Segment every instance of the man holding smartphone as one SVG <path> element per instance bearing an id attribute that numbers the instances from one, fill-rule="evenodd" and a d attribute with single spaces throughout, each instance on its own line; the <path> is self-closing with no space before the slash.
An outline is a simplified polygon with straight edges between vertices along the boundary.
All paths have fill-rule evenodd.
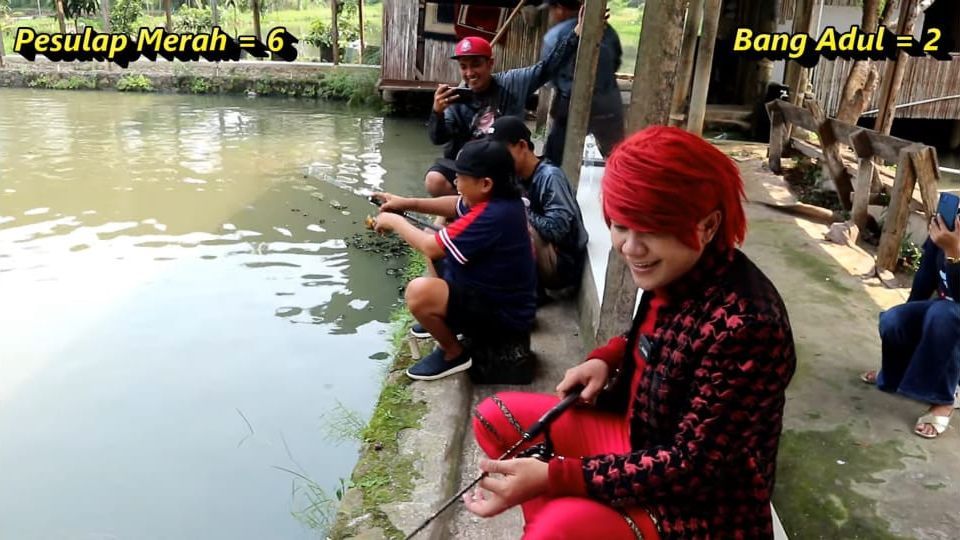
<path id="1" fill-rule="evenodd" d="M 457 43 L 452 59 L 458 62 L 464 85 L 457 88 L 442 84 L 435 91 L 433 109 L 429 119 L 428 132 L 431 141 L 437 145 L 444 145 L 443 159 L 454 159 L 466 142 L 484 137 L 495 120 L 502 116 L 515 116 L 523 120 L 527 99 L 572 59 L 579 43 L 580 26 L 579 22 L 570 33 L 558 42 L 540 62 L 532 66 L 493 73 L 494 61 L 492 47 L 488 41 L 479 37 L 467 37 Z M 455 172 L 438 160 L 428 171 L 425 177 L 425 186 L 429 194 L 435 197 L 456 194 Z"/>

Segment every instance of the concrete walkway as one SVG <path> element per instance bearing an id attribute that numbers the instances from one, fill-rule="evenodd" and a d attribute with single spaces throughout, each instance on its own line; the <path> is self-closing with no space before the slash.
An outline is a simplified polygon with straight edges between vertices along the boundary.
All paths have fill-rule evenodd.
<path id="1" fill-rule="evenodd" d="M 773 210 L 760 203 L 782 201 L 784 182 L 764 168 L 765 146 L 724 144 L 719 146 L 738 161 L 747 186 L 749 229 L 744 250 L 775 283 L 784 298 L 791 319 L 799 356 L 796 374 L 789 388 L 774 504 L 789 538 L 895 538 L 950 539 L 960 536 L 960 437 L 953 427 L 936 440 L 926 441 L 912 434 L 913 423 L 926 407 L 906 399 L 882 393 L 858 380 L 859 372 L 878 367 L 880 354 L 876 315 L 906 298 L 907 289 L 887 289 L 875 279 L 860 279 L 874 264 L 871 256 L 858 248 L 829 244 L 822 239 L 827 227 Z M 458 399 L 455 414 L 445 402 L 425 396 L 430 410 L 445 410 L 449 423 L 445 433 L 462 436 L 462 441 L 447 441 L 433 453 L 446 453 L 447 471 L 459 460 L 459 474 L 431 481 L 429 472 L 421 476 L 415 515 L 394 521 L 400 531 L 409 532 L 436 504 L 476 475 L 479 455 L 469 427 L 469 410 Z M 538 311 L 538 327 L 532 343 L 541 365 L 536 382 L 524 390 L 551 392 L 565 369 L 582 360 L 584 354 L 574 304 L 557 302 Z M 422 538 L 495 539 L 520 537 L 522 518 L 516 509 L 486 521 L 467 514 L 459 504 Z M 431 384 L 430 394 L 450 396 L 450 390 L 470 393 L 470 405 L 506 387 L 472 387 L 460 379 Z M 437 456 L 424 455 L 425 463 Z"/>

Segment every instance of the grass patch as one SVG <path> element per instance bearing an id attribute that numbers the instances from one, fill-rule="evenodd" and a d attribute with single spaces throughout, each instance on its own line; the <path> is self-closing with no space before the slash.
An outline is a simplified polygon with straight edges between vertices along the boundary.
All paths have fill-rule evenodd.
<path id="1" fill-rule="evenodd" d="M 56 74 L 40 74 L 28 82 L 27 85 L 32 88 L 38 88 L 62 90 L 95 89 L 97 88 L 96 76 L 88 76 L 72 75 L 68 77 L 63 77 Z"/>
<path id="2" fill-rule="evenodd" d="M 855 291 L 843 283 L 839 281 L 838 277 L 834 270 L 833 266 L 814 255 L 808 253 L 789 245 L 780 245 L 779 248 L 788 264 L 796 268 L 801 268 L 813 281 L 823 285 L 837 293 L 846 294 L 852 293 Z"/>
<path id="3" fill-rule="evenodd" d="M 400 454 L 399 435 L 403 430 L 419 428 L 427 408 L 424 402 L 415 400 L 410 387 L 411 381 L 402 372 L 415 362 L 403 345 L 414 319 L 401 301 L 391 315 L 391 342 L 394 360 L 388 369 L 380 397 L 369 422 L 364 427 L 347 410 L 334 425 L 334 435 L 360 438 L 362 445 L 359 459 L 350 481 L 350 487 L 362 493 L 362 501 L 359 506 L 340 513 L 330 532 L 330 538 L 350 537 L 357 533 L 356 526 L 349 526 L 350 521 L 360 516 L 369 515 L 362 525 L 366 528 L 380 528 L 387 538 L 404 538 L 403 534 L 395 528 L 379 506 L 394 501 L 409 500 L 417 474 L 415 467 L 416 456 Z M 407 248 L 409 258 L 402 275 L 403 285 L 423 273 L 426 263 L 422 255 Z"/>
<path id="4" fill-rule="evenodd" d="M 125 74 L 118 79 L 116 86 L 116 90 L 122 92 L 153 92 L 154 88 L 149 78 L 142 74 Z"/>
<path id="5" fill-rule="evenodd" d="M 823 179 L 823 172 L 819 163 L 807 157 L 794 158 L 794 166 L 784 170 L 783 176 L 792 191 L 800 202 L 819 206 L 837 212 L 844 212 L 836 192 L 821 190 L 820 186 Z"/>

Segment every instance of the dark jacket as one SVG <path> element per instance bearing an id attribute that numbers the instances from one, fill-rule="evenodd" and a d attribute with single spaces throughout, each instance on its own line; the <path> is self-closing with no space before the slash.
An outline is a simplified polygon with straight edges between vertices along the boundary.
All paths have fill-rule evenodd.
<path id="1" fill-rule="evenodd" d="M 796 353 L 786 309 L 775 287 L 743 253 L 737 250 L 722 252 L 709 247 L 692 271 L 668 288 L 665 304 L 657 313 L 651 349 L 636 394 L 628 395 L 633 372 L 638 329 L 649 305 L 647 294 L 643 295 L 633 330 L 626 336 L 619 336 L 587 356 L 603 359 L 619 370 L 616 380 L 606 398 L 615 410 L 625 411 L 629 400 L 633 401 L 633 416 L 629 418 L 631 453 L 589 456 L 573 462 L 580 467 L 589 496 L 613 505 L 645 507 L 658 521 L 661 539 L 722 538 L 773 538 L 770 501 L 775 481 L 776 462 L 786 389 L 796 367 Z"/>
<path id="2" fill-rule="evenodd" d="M 591 117 L 604 117 L 611 116 L 622 119 L 623 111 L 622 100 L 615 74 L 621 65 L 622 49 L 619 37 L 613 28 L 607 25 L 601 40 L 591 110 Z M 566 61 L 549 81 L 558 92 L 551 109 L 551 117 L 566 119 L 572 90 L 575 61 L 573 57 Z M 577 21 L 575 17 L 561 22 L 549 29 L 544 37 L 541 58 L 546 58 L 550 51 L 556 48 L 557 43 L 565 39 L 572 33 Z"/>
<path id="3" fill-rule="evenodd" d="M 456 102 L 446 108 L 442 120 L 436 113 L 431 111 L 428 126 L 428 132 L 431 142 L 436 145 L 445 145 L 444 157 L 454 159 L 459 151 L 465 143 L 485 135 L 478 124 L 485 112 L 493 112 L 490 121 L 501 116 L 514 116 L 524 119 L 526 101 L 534 92 L 542 86 L 574 55 L 580 38 L 572 31 L 565 39 L 560 41 L 549 56 L 532 66 L 495 73 L 488 89 L 481 94 L 475 94 L 472 100 L 462 102 Z"/>
<path id="4" fill-rule="evenodd" d="M 914 277 L 912 286 L 908 301 L 929 300 L 936 291 L 939 297 L 960 302 L 960 264 L 947 264 L 945 260 L 945 254 L 929 237 L 923 245 L 923 252 L 919 268 Z"/>
<path id="5" fill-rule="evenodd" d="M 569 283 L 564 283 L 564 287 L 578 285 L 588 240 L 588 234 L 584 226 L 580 209 L 568 180 L 562 170 L 547 160 L 541 160 L 531 177 L 520 182 L 529 201 L 528 216 L 531 225 L 545 241 L 556 246 L 558 259 L 558 274 L 566 277 Z"/>

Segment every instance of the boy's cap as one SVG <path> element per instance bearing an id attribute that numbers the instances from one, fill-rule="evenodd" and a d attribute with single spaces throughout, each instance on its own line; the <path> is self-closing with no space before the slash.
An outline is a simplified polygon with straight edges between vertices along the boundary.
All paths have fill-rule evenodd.
<path id="1" fill-rule="evenodd" d="M 488 139 L 481 139 L 466 143 L 460 151 L 455 160 L 441 160 L 442 164 L 456 171 L 456 173 L 480 178 L 489 177 L 496 183 L 510 180 L 514 173 L 514 164 L 512 156 L 502 143 Z"/>
<path id="2" fill-rule="evenodd" d="M 491 44 L 485 39 L 481 37 L 471 36 L 463 39 L 456 44 L 454 55 L 450 58 L 457 59 L 462 57 L 475 56 L 491 58 L 493 54 Z"/>
<path id="3" fill-rule="evenodd" d="M 533 150 L 534 146 L 531 139 L 531 131 L 521 119 L 514 116 L 502 116 L 493 123 L 490 130 L 489 139 L 507 144 L 515 144 L 520 141 L 526 141 L 530 149 Z"/>
<path id="4" fill-rule="evenodd" d="M 544 0 L 544 2 L 540 4 L 539 9 L 545 9 L 549 7 L 556 6 L 558 5 L 570 9 L 579 9 L 581 6 L 581 0 Z"/>

